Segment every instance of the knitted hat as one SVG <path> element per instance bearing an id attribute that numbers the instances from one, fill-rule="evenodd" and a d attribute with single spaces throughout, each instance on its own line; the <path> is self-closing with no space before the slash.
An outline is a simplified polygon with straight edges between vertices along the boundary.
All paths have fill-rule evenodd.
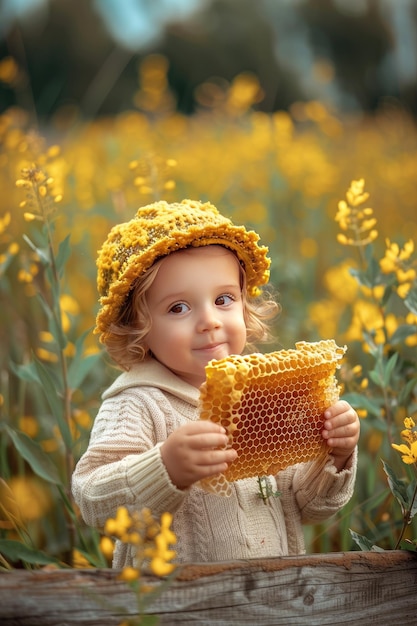
<path id="1" fill-rule="evenodd" d="M 121 309 L 136 279 L 152 266 L 156 260 L 178 250 L 192 246 L 197 247 L 213 244 L 222 245 L 235 252 L 238 258 L 243 264 L 246 273 L 248 296 L 256 296 L 259 291 L 258 287 L 268 282 L 270 261 L 267 247 L 258 245 L 259 236 L 253 231 L 248 231 L 242 226 L 235 226 L 231 221 L 220 214 L 216 207 L 207 202 L 203 204 L 197 201 L 183 200 L 182 202 L 169 204 L 163 200 L 138 209 L 134 218 L 127 222 L 113 227 L 98 254 L 97 264 L 98 270 L 97 283 L 101 307 L 97 316 L 95 333 L 101 333 L 102 341 L 113 323 L 117 320 Z"/>

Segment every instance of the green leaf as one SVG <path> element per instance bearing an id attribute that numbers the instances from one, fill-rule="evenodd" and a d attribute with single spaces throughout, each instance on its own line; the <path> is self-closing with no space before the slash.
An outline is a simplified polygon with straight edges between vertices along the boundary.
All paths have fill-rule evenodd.
<path id="1" fill-rule="evenodd" d="M 384 470 L 386 474 L 388 479 L 388 483 L 392 493 L 399 503 L 403 514 L 410 508 L 409 495 L 408 497 L 407 486 L 403 479 L 398 478 L 390 467 L 386 462 L 382 460 Z"/>
<path id="2" fill-rule="evenodd" d="M 417 334 L 417 324 L 404 324 L 399 326 L 393 334 L 390 339 L 390 343 L 394 345 L 398 343 L 401 343 L 411 335 Z"/>
<path id="3" fill-rule="evenodd" d="M 6 559 L 12 563 L 15 563 L 19 561 L 30 564 L 44 565 L 53 564 L 62 565 L 61 562 L 41 551 L 33 549 L 26 545 L 18 541 L 4 539 L 0 539 L 0 552 Z"/>
<path id="4" fill-rule="evenodd" d="M 393 292 L 393 288 L 392 284 L 390 284 L 386 286 L 383 296 L 381 300 L 381 304 L 382 308 L 385 308 Z"/>
<path id="5" fill-rule="evenodd" d="M 417 384 L 417 376 L 415 376 L 415 377 L 408 381 L 400 391 L 398 397 L 398 404 L 401 405 L 405 405 L 409 402 L 410 398 L 411 397 L 409 397 L 414 388 Z"/>
<path id="6" fill-rule="evenodd" d="M 23 238 L 25 241 L 29 246 L 38 256 L 43 265 L 46 266 L 50 264 L 50 261 L 48 253 L 44 250 L 36 246 L 29 238 L 26 234 L 23 234 Z"/>
<path id="7" fill-rule="evenodd" d="M 41 385 L 41 382 L 36 369 L 35 363 L 33 361 L 26 364 L 20 365 L 10 362 L 10 369 L 22 380 L 29 382 L 34 382 Z"/>
<path id="8" fill-rule="evenodd" d="M 391 378 L 399 357 L 398 353 L 394 353 L 389 359 L 385 366 L 384 368 L 383 366 L 383 377 L 384 387 L 388 387 L 390 384 Z"/>
<path id="9" fill-rule="evenodd" d="M 68 341 L 66 336 L 63 330 L 61 322 L 61 312 L 59 303 L 59 299 L 56 303 L 56 308 L 57 312 L 55 316 L 52 316 L 49 322 L 49 328 L 51 333 L 57 342 L 58 346 L 60 350 L 64 350 L 67 345 Z"/>
<path id="10" fill-rule="evenodd" d="M 407 492 L 408 501 L 410 504 L 410 521 L 417 513 L 417 481 L 415 480 L 408 485 Z"/>
<path id="11" fill-rule="evenodd" d="M 374 551 L 383 552 L 383 549 L 375 545 L 372 541 L 368 539 L 364 536 L 357 533 L 351 529 L 349 529 L 352 538 L 362 551 Z"/>
<path id="12" fill-rule="evenodd" d="M 52 318 L 53 313 L 51 307 L 41 292 L 36 292 L 36 296 L 39 301 L 48 320 Z"/>
<path id="13" fill-rule="evenodd" d="M 355 278 L 359 285 L 364 286 L 370 288 L 372 288 L 372 284 L 364 271 L 358 270 L 353 268 L 349 268 L 349 273 Z"/>
<path id="14" fill-rule="evenodd" d="M 406 539 L 402 541 L 401 542 L 399 548 L 399 549 L 403 550 L 407 550 L 411 552 L 416 552 L 417 550 L 417 540 L 412 540 Z"/>
<path id="15" fill-rule="evenodd" d="M 56 263 L 57 271 L 60 277 L 62 277 L 65 266 L 71 254 L 70 239 L 70 234 L 59 244 L 58 252 L 56 256 Z"/>
<path id="16" fill-rule="evenodd" d="M 22 457 L 27 461 L 34 472 L 40 477 L 50 483 L 57 485 L 62 484 L 57 468 L 38 443 L 33 440 L 24 433 L 10 428 L 6 425 L 6 431 L 10 437 L 15 447 Z"/>
<path id="17" fill-rule="evenodd" d="M 370 415 L 374 415 L 376 417 L 381 417 L 381 409 L 379 405 L 373 400 L 361 394 L 354 392 L 343 394 L 342 399 L 346 400 L 353 408 L 358 409 L 365 409 Z"/>
<path id="18" fill-rule="evenodd" d="M 69 368 L 68 375 L 68 383 L 71 389 L 78 389 L 88 375 L 93 369 L 102 356 L 101 353 L 92 354 L 84 357 L 81 352 L 80 355 L 76 355 Z"/>
<path id="19" fill-rule="evenodd" d="M 369 288 L 372 288 L 377 285 L 381 283 L 381 274 L 379 264 L 373 255 L 373 247 L 370 245 L 365 248 L 365 252 L 366 260 L 367 261 L 365 270 L 358 270 L 351 267 L 349 271 L 351 275 L 355 277 L 359 284 L 363 285 Z"/>
<path id="20" fill-rule="evenodd" d="M 384 374 L 380 366 L 375 369 L 369 371 L 368 374 L 370 379 L 379 387 L 383 388 L 384 386 Z"/>
<path id="21" fill-rule="evenodd" d="M 405 306 L 407 307 L 409 311 L 413 313 L 415 315 L 417 315 L 417 287 L 413 287 L 407 295 L 407 296 L 404 301 Z"/>
<path id="22" fill-rule="evenodd" d="M 84 343 L 86 336 L 92 331 L 88 330 L 79 337 L 75 343 L 75 354 L 68 369 L 68 383 L 71 389 L 78 389 L 99 360 L 101 357 L 101 352 L 97 352 L 96 354 L 89 354 L 87 357 L 84 353 Z"/>
<path id="23" fill-rule="evenodd" d="M 66 447 L 69 450 L 72 446 L 72 440 L 69 428 L 64 416 L 64 399 L 59 394 L 56 387 L 56 382 L 52 375 L 44 365 L 39 360 L 35 358 L 35 366 L 46 398 L 49 404 L 52 413 L 57 422 Z"/>

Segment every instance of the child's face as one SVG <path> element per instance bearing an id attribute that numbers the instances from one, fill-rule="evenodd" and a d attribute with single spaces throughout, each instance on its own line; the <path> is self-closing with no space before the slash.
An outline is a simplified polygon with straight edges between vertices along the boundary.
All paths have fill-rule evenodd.
<path id="1" fill-rule="evenodd" d="M 194 386 L 199 387 L 205 380 L 205 366 L 212 359 L 220 359 L 233 354 L 241 354 L 246 342 L 246 327 L 244 318 L 238 261 L 231 251 L 217 245 L 210 245 L 176 252 L 166 257 L 161 264 L 156 277 L 146 295 L 152 322 L 152 327 L 146 338 L 146 345 L 156 358 L 181 378 Z"/>

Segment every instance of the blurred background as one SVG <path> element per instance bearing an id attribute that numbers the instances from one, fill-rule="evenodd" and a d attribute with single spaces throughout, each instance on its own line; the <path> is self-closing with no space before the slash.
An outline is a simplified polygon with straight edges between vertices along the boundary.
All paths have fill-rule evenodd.
<path id="1" fill-rule="evenodd" d="M 154 51 L 163 54 L 169 61 L 168 78 L 177 109 L 187 114 L 195 111 L 200 99 L 197 88 L 208 80 L 229 81 L 242 72 L 252 72 L 258 77 L 262 93 L 257 109 L 270 112 L 291 107 L 294 102 L 318 99 L 346 113 L 377 110 L 388 103 L 402 107 L 414 115 L 417 111 L 417 2 L 413 0 L 3 0 L 0 4 L 0 58 L 11 56 L 17 65 L 14 69 L 3 67 L 0 100 L 1 110 L 17 103 L 42 121 L 49 120 L 61 110 L 88 117 L 117 113 L 135 106 L 139 61 Z"/>

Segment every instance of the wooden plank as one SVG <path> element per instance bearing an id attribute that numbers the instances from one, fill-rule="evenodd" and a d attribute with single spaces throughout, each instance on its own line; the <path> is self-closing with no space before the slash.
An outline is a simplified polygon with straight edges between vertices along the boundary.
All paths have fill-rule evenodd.
<path id="1" fill-rule="evenodd" d="M 175 626 L 192 623 L 202 626 L 237 626 L 258 624 L 264 626 L 315 626 L 359 623 L 382 626 L 397 623 L 414 626 L 417 622 L 417 553 L 402 551 L 387 551 L 382 553 L 354 552 L 209 564 L 187 565 L 180 569 L 175 580 L 162 594 L 149 611 L 160 616 L 160 625 Z M 137 615 L 136 597 L 126 584 L 117 580 L 117 572 L 110 570 L 54 570 L 46 569 L 32 572 L 16 570 L 0 573 L 0 619 L 2 626 L 116 626 L 125 617 Z M 157 578 L 146 577 L 146 582 L 158 585 Z"/>

